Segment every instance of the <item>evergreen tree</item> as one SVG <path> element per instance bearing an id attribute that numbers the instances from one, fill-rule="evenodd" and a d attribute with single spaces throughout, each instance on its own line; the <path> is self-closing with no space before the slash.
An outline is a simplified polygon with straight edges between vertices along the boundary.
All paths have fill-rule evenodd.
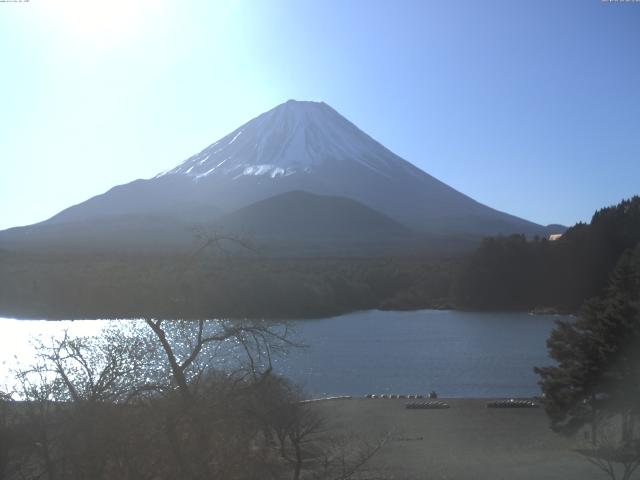
<path id="1" fill-rule="evenodd" d="M 558 361 L 556 366 L 535 369 L 541 378 L 540 384 L 545 395 L 545 407 L 554 430 L 570 434 L 586 424 L 592 424 L 594 443 L 598 420 L 614 415 L 620 415 L 623 420 L 622 440 L 626 444 L 631 443 L 633 425 L 640 406 L 640 244 L 633 250 L 626 251 L 619 260 L 603 297 L 586 303 L 581 316 L 574 322 L 558 322 L 547 343 L 551 357 Z"/>
<path id="2" fill-rule="evenodd" d="M 577 311 L 587 298 L 603 295 L 610 275 L 622 253 L 640 242 L 640 196 L 635 196 L 616 205 L 599 210 L 594 215 L 589 225 L 580 223 L 572 227 L 557 241 L 548 241 L 544 239 L 527 240 L 524 236 L 494 237 L 485 239 L 476 251 L 468 257 L 458 272 L 454 283 L 453 302 L 460 307 L 475 309 L 531 309 L 537 307 L 550 307 L 562 310 Z"/>

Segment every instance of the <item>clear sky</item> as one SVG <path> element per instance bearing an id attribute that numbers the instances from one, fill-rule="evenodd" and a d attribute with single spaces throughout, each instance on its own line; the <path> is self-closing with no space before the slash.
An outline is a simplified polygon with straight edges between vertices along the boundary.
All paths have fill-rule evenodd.
<path id="1" fill-rule="evenodd" d="M 152 176 L 182 161 L 253 117 L 289 99 L 325 101 L 391 150 L 457 189 L 490 206 L 544 224 L 588 220 L 594 210 L 640 192 L 640 3 L 604 2 L 600 0 L 458 0 L 454 1 L 294 0 L 215 1 L 159 0 L 32 0 L 27 3 L 0 3 L 0 228 L 34 223 L 121 183 Z"/>

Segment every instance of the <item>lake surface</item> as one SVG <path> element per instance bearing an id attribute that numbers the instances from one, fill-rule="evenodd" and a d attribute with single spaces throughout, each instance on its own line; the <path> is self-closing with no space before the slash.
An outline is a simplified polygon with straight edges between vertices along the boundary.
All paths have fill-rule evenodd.
<path id="1" fill-rule="evenodd" d="M 364 311 L 331 318 L 292 322 L 295 340 L 308 345 L 275 359 L 274 369 L 301 384 L 309 397 L 328 395 L 364 395 L 370 393 L 427 393 L 433 389 L 445 397 L 510 397 L 539 395 L 536 376 L 532 367 L 552 364 L 547 354 L 545 342 L 556 320 L 570 317 L 529 315 L 525 313 L 488 313 L 423 310 L 410 312 Z M 107 325 L 108 321 L 56 321 L 0 319 L 0 368 L 5 379 L 10 368 L 29 363 L 33 350 L 30 343 L 34 334 L 44 338 L 61 335 L 66 328 L 73 335 L 94 335 Z"/>

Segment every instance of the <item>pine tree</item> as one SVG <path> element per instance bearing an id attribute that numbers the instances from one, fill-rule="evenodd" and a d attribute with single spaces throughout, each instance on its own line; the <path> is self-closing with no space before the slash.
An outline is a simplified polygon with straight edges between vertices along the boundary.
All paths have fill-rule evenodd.
<path id="1" fill-rule="evenodd" d="M 619 260 L 603 298 L 587 302 L 580 317 L 574 322 L 558 322 L 547 343 L 551 357 L 558 361 L 556 366 L 535 369 L 541 378 L 540 384 L 545 395 L 545 408 L 555 431 L 570 434 L 587 424 L 591 424 L 595 444 L 598 420 L 618 414 L 623 420 L 622 440 L 626 445 L 632 441 L 634 420 L 640 409 L 640 244 L 632 251 L 626 251 Z"/>

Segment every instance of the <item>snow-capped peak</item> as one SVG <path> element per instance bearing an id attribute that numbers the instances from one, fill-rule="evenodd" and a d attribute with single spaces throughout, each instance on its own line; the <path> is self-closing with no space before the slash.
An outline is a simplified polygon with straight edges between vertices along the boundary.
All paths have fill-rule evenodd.
<path id="1" fill-rule="evenodd" d="M 311 173 L 319 167 L 346 162 L 354 162 L 387 177 L 398 160 L 405 168 L 405 162 L 367 135 L 325 103 L 290 100 L 255 118 L 172 169 L 157 175 L 185 175 L 198 179 L 212 175 L 224 175 L 236 179 L 247 175 L 277 178 L 297 174 Z"/>

